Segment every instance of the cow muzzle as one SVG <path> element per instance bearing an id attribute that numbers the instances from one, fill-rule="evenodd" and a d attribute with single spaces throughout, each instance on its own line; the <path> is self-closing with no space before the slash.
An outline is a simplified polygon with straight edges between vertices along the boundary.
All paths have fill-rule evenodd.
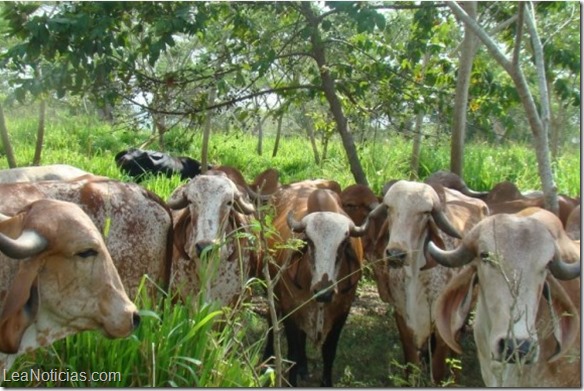
<path id="1" fill-rule="evenodd" d="M 312 290 L 314 297 L 317 302 L 324 303 L 330 303 L 332 300 L 336 290 L 336 288 L 332 281 L 328 280 L 324 281 L 321 281 L 313 286 Z"/>
<path id="2" fill-rule="evenodd" d="M 407 252 L 400 249 L 394 248 L 387 248 L 385 252 L 387 263 L 389 268 L 400 268 L 404 266 L 407 258 Z"/>
<path id="3" fill-rule="evenodd" d="M 537 342 L 530 338 L 501 338 L 497 343 L 494 359 L 497 361 L 515 364 L 531 364 L 537 360 L 538 350 Z"/>
<path id="4" fill-rule="evenodd" d="M 199 258 L 206 252 L 210 251 L 216 243 L 213 241 L 200 241 L 195 244 L 195 249 L 196 253 Z"/>

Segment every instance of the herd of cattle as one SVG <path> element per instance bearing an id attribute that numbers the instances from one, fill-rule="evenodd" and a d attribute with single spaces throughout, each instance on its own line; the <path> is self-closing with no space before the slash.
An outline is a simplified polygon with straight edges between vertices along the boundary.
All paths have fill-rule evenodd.
<path id="1" fill-rule="evenodd" d="M 145 273 L 162 288 L 182 298 L 199 293 L 207 300 L 229 306 L 248 296 L 247 281 L 251 278 L 263 278 L 264 261 L 275 284 L 276 306 L 285 328 L 288 359 L 294 363 L 287 377 L 292 387 L 307 375 L 306 339 L 321 348 L 323 364 L 321 384 L 330 387 L 337 344 L 352 305 L 364 266 L 372 269 L 381 300 L 392 305 L 406 361 L 425 368 L 437 384 L 448 375 L 446 359 L 461 353 L 460 338 L 465 329 L 472 328 L 482 375 L 486 386 L 559 387 L 580 386 L 580 200 L 561 195 L 559 217 L 543 209 L 543 194 L 522 194 L 513 183 L 503 182 L 488 192 L 473 192 L 456 174 L 438 171 L 424 182 L 400 180 L 388 182 L 380 196 L 364 185 L 353 185 L 343 189 L 337 182 L 320 178 L 281 185 L 277 170 L 269 168 L 249 183 L 237 168 L 220 166 L 185 176 L 186 181 L 165 201 L 136 183 L 114 180 L 65 165 L 0 170 L 0 370 L 8 369 L 17 356 L 82 330 L 100 329 L 109 337 L 127 337 L 141 320 L 132 300 Z M 274 233 L 262 241 L 250 227 L 254 218 L 271 209 Z M 273 335 L 269 334 L 263 359 L 273 357 Z M 116 157 L 116 164 L 126 160 L 123 152 Z"/>

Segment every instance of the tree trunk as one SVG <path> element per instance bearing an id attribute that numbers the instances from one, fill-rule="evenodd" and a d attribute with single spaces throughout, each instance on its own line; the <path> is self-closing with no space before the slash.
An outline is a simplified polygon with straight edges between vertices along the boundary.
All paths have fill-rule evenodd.
<path id="1" fill-rule="evenodd" d="M 410 179 L 418 179 L 419 162 L 421 150 L 422 136 L 422 126 L 423 120 L 425 113 L 421 111 L 416 115 L 416 118 L 413 133 L 413 141 L 412 154 L 410 162 Z M 423 83 L 427 69 L 429 58 L 428 51 L 424 55 L 422 62 L 422 83 Z"/>
<path id="2" fill-rule="evenodd" d="M 560 144 L 561 143 L 560 136 L 560 129 L 563 123 L 561 119 L 565 117 L 565 112 L 564 107 L 561 101 L 559 101 L 556 110 L 552 114 L 551 120 L 552 124 L 550 131 L 550 145 L 551 151 L 552 161 L 556 161 L 559 154 Z M 548 88 L 548 92 L 552 89 Z"/>
<path id="3" fill-rule="evenodd" d="M 265 119 L 263 120 L 260 118 L 258 118 L 257 127 L 258 137 L 258 141 L 256 151 L 259 156 L 263 155 L 262 154 L 263 148 L 263 123 Z"/>
<path id="4" fill-rule="evenodd" d="M 210 135 L 211 127 L 211 112 L 207 109 L 203 129 L 202 150 L 201 153 L 201 173 L 204 174 L 206 173 L 208 164 L 208 147 Z M 214 102 L 216 94 L 216 89 L 214 85 L 212 85 L 208 93 L 208 98 L 207 107 L 212 106 Z"/>
<path id="5" fill-rule="evenodd" d="M 461 20 L 466 23 L 485 45 L 494 58 L 506 71 L 512 78 L 526 113 L 534 138 L 536 157 L 538 164 L 538 171 L 542 184 L 545 208 L 556 214 L 559 213 L 557 190 L 552 173 L 546 124 L 542 119 L 547 113 L 549 122 L 549 108 L 542 108 L 542 118 L 538 112 L 534 99 L 524 75 L 519 65 L 519 61 L 512 63 L 500 50 L 498 46 L 476 22 L 455 2 L 446 3 Z M 526 10 L 525 16 L 533 41 L 539 41 L 533 22 L 530 10 Z M 534 54 L 537 63 L 543 60 L 541 52 L 534 47 Z M 542 97 L 542 104 L 549 104 L 546 98 L 547 92 L 545 89 L 539 93 Z M 545 79 L 545 74 L 541 75 L 538 70 L 539 85 L 542 89 L 542 75 Z"/>
<path id="6" fill-rule="evenodd" d="M 318 21 L 312 9 L 312 4 L 309 2 L 302 2 L 301 5 L 303 12 L 311 28 L 311 33 L 312 53 L 318 66 L 321 78 L 323 91 L 328 102 L 345 150 L 351 171 L 357 184 L 368 185 L 367 179 L 359 160 L 352 134 L 348 131 L 347 120 L 344 115 L 341 103 L 337 95 L 334 81 L 328 69 L 328 65 L 326 58 L 325 48 L 318 30 Z"/>
<path id="7" fill-rule="evenodd" d="M 31 165 L 36 166 L 40 165 L 41 159 L 42 150 L 44 142 L 45 126 L 46 105 L 46 101 L 42 98 L 40 102 L 39 115 L 39 120 L 37 132 L 37 137 L 34 157 Z"/>
<path id="8" fill-rule="evenodd" d="M 15 157 L 11 143 L 9 137 L 8 131 L 6 125 L 3 109 L 0 103 L 0 134 L 8 162 L 9 168 L 13 168 L 17 167 Z"/>
<path id="9" fill-rule="evenodd" d="M 458 73 L 455 94 L 451 144 L 450 170 L 461 177 L 463 176 L 465 136 L 467 121 L 467 113 L 470 81 L 473 61 L 477 50 L 479 41 L 468 25 L 465 25 L 464 34 L 464 38 L 461 47 Z M 475 1 L 461 3 L 461 5 L 472 19 L 476 19 L 477 5 Z"/>
<path id="10" fill-rule="evenodd" d="M 420 158 L 422 137 L 422 125 L 424 114 L 421 112 L 417 114 L 415 123 L 414 127 L 413 144 L 411 160 L 410 165 L 410 179 L 415 181 L 418 177 L 419 163 Z"/>
<path id="11" fill-rule="evenodd" d="M 320 165 L 320 157 L 317 146 L 315 138 L 315 133 L 313 123 L 311 119 L 307 116 L 305 106 L 303 103 L 301 107 L 302 116 L 306 125 L 306 129 L 308 137 L 311 143 L 312 148 L 315 162 L 316 165 Z"/>
<path id="12" fill-rule="evenodd" d="M 281 135 L 281 131 L 283 119 L 283 112 L 282 114 L 278 116 L 277 125 L 277 129 L 276 133 L 275 142 L 272 155 L 273 158 L 276 157 L 279 148 L 279 144 Z"/>

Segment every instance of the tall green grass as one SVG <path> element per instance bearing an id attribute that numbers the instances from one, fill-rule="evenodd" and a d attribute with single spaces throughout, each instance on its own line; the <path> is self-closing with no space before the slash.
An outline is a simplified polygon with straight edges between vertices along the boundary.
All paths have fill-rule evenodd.
<path id="1" fill-rule="evenodd" d="M 250 179 L 268 167 L 278 167 L 282 183 L 311 178 L 324 178 L 336 180 L 344 187 L 354 183 L 342 144 L 335 137 L 329 144 L 326 160 L 316 166 L 311 147 L 306 139 L 295 137 L 282 137 L 276 158 L 271 156 L 275 141 L 272 137 L 263 139 L 263 155 L 256 154 L 257 138 L 239 131 L 212 134 L 209 147 L 209 161 L 213 164 L 231 165 L 237 167 Z M 150 136 L 150 132 L 116 129 L 90 118 L 82 117 L 57 117 L 48 121 L 42 163 L 68 163 L 101 175 L 127 180 L 114 165 L 113 156 L 122 149 L 139 145 Z M 521 190 L 541 189 L 533 145 L 519 144 L 494 145 L 482 142 L 467 144 L 465 148 L 464 171 L 463 179 L 472 189 L 487 190 L 497 183 L 506 180 L 515 182 Z M 377 193 L 390 179 L 406 179 L 410 177 L 409 166 L 412 147 L 410 140 L 397 136 L 389 138 L 382 138 L 357 145 L 358 154 L 370 185 Z M 569 145 L 553 165 L 554 176 L 559 192 L 575 196 L 580 194 L 580 149 Z M 7 114 L 8 126 L 19 166 L 30 165 L 34 152 L 34 143 L 37 123 L 35 118 L 29 119 L 12 118 Z M 413 175 L 421 180 L 438 170 L 448 170 L 450 155 L 447 137 L 443 140 L 430 139 L 422 144 L 419 171 Z M 193 135 L 184 129 L 174 129 L 166 135 L 168 152 L 200 158 L 202 136 L 198 134 Z M 7 168 L 7 161 L 0 156 L 0 168 Z M 152 188 L 170 186 L 158 180 Z M 185 145 L 184 139 L 192 140 L 191 144 Z M 146 187 L 151 186 L 151 181 L 145 181 Z M 149 148 L 158 149 L 155 143 Z M 169 185 L 177 185 L 176 180 Z"/>
<path id="2" fill-rule="evenodd" d="M 132 336 L 124 339 L 109 340 L 95 332 L 84 332 L 56 342 L 51 346 L 18 358 L 10 372 L 25 373 L 39 370 L 46 373 L 54 372 L 74 374 L 97 372 L 106 372 L 112 375 L 107 381 L 94 381 L 90 379 L 75 379 L 71 376 L 42 381 L 32 378 L 26 381 L 6 382 L 3 386 L 116 387 L 251 387 L 270 383 L 270 373 L 261 373 L 259 366 L 262 352 L 261 339 L 253 341 L 248 338 L 250 329 L 258 328 L 259 317 L 246 305 L 235 309 L 221 308 L 213 304 L 204 303 L 199 296 L 190 298 L 184 303 L 174 303 L 172 298 L 164 294 L 156 301 L 143 292 L 148 291 L 143 284 L 140 293 L 135 301 L 141 313 L 141 325 Z M 150 283 L 145 277 L 144 283 Z"/>

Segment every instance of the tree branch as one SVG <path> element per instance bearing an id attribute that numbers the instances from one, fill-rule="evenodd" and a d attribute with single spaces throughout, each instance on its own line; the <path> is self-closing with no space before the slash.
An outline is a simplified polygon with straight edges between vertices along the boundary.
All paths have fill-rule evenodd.
<path id="1" fill-rule="evenodd" d="M 455 1 L 450 1 L 446 3 L 451 9 L 455 15 L 470 27 L 472 31 L 476 34 L 489 50 L 497 62 L 499 62 L 510 75 L 514 71 L 511 63 L 507 57 L 501 51 L 497 45 L 478 24 L 478 23 L 471 18 Z"/>
<path id="2" fill-rule="evenodd" d="M 520 1 L 518 4 L 518 11 L 517 24 L 516 35 L 513 53 L 512 58 L 512 64 L 515 69 L 519 66 L 519 55 L 520 51 L 523 32 L 523 22 L 524 10 L 525 6 L 524 3 Z"/>

